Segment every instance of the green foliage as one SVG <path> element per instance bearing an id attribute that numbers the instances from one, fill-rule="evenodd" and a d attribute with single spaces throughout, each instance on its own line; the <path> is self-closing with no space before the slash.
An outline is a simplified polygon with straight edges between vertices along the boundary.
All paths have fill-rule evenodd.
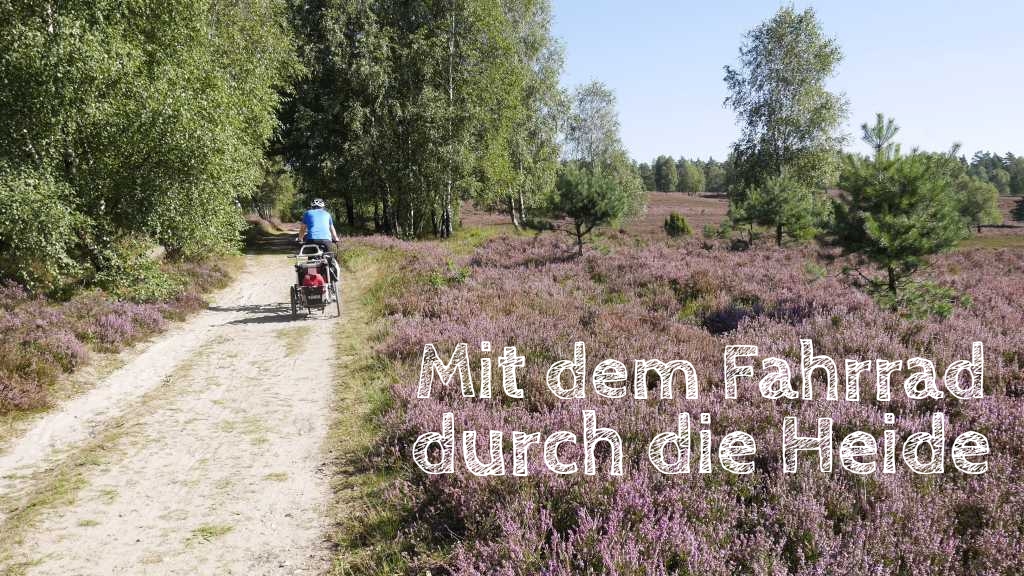
<path id="1" fill-rule="evenodd" d="M 906 282 L 898 293 L 893 293 L 885 285 L 880 283 L 873 286 L 871 292 L 873 297 L 880 307 L 899 312 L 903 317 L 916 320 L 927 320 L 933 318 L 945 319 L 949 317 L 957 307 L 964 308 L 970 306 L 972 301 L 969 295 L 958 294 L 954 289 L 926 281 L 916 282 Z"/>
<path id="2" fill-rule="evenodd" d="M 641 179 L 644 191 L 655 191 L 657 190 L 654 172 L 649 163 L 640 163 L 638 166 L 638 174 Z"/>
<path id="3" fill-rule="evenodd" d="M 153 258 L 151 254 L 156 247 L 153 243 L 137 239 L 124 239 L 115 243 L 101 255 L 104 261 L 101 271 L 95 278 L 95 284 L 119 299 L 142 303 L 163 301 L 172 299 L 186 288 L 187 278 L 167 271 L 162 268 L 159 261 Z"/>
<path id="4" fill-rule="evenodd" d="M 727 183 L 727 174 L 725 166 L 723 163 L 717 161 L 710 157 L 708 161 L 704 164 L 705 186 L 706 190 L 712 192 L 725 192 Z"/>
<path id="5" fill-rule="evenodd" d="M 597 81 L 576 88 L 565 134 L 565 152 L 567 159 L 560 168 L 555 191 L 547 201 L 547 213 L 554 218 L 568 218 L 572 220 L 571 234 L 575 237 L 578 251 L 582 255 L 584 238 L 599 226 L 615 224 L 640 213 L 644 207 L 643 184 L 637 171 L 625 152 L 619 136 L 619 122 L 615 105 L 615 95 L 605 86 Z"/>
<path id="6" fill-rule="evenodd" d="M 897 147 L 889 154 L 880 154 L 873 158 L 847 156 L 839 184 L 845 194 L 835 203 L 834 240 L 846 251 L 878 265 L 886 271 L 886 288 L 895 295 L 900 282 L 915 272 L 926 260 L 928 256 L 954 246 L 965 234 L 951 171 L 955 159 L 951 155 L 916 153 L 902 157 Z"/>
<path id="7" fill-rule="evenodd" d="M 70 252 L 76 236 L 74 229 L 79 217 L 68 208 L 72 193 L 67 185 L 43 172 L 27 168 L 12 168 L 0 163 L 0 277 L 14 280 L 30 288 L 47 290 L 58 286 L 63 276 L 74 275 L 78 267 Z"/>
<path id="8" fill-rule="evenodd" d="M 678 174 L 676 164 L 671 156 L 660 156 L 655 160 L 654 167 L 654 172 L 655 190 L 662 192 L 666 192 L 675 191 L 678 183 Z"/>
<path id="9" fill-rule="evenodd" d="M 971 176 L 990 183 L 995 186 L 1000 195 L 1024 196 L 1024 157 L 1019 157 L 1009 152 L 1002 156 L 989 152 L 977 152 L 973 157 L 969 166 L 969 172 Z"/>
<path id="10" fill-rule="evenodd" d="M 677 191 L 693 194 L 704 192 L 706 183 L 704 172 L 696 163 L 680 158 L 678 162 L 677 169 L 679 176 L 677 187 Z"/>
<path id="11" fill-rule="evenodd" d="M 669 215 L 665 221 L 663 226 L 665 231 L 669 236 L 674 238 L 684 236 L 691 236 L 693 232 L 689 224 L 681 214 L 673 211 Z"/>
<path id="12" fill-rule="evenodd" d="M 739 68 L 726 67 L 725 81 L 730 94 L 725 101 L 736 113 L 742 128 L 741 138 L 733 145 L 739 192 L 759 188 L 769 177 L 781 175 L 785 168 L 790 177 L 806 187 L 823 188 L 835 179 L 838 166 L 838 157 L 843 141 L 839 129 L 846 115 L 847 106 L 845 97 L 828 92 L 824 84 L 833 74 L 843 55 L 835 41 L 825 36 L 812 8 L 799 12 L 789 6 L 782 8 L 769 20 L 750 31 L 740 49 Z"/>
<path id="13" fill-rule="evenodd" d="M 286 166 L 281 155 L 266 159 L 263 179 L 250 201 L 253 211 L 266 221 L 276 218 L 288 220 L 293 220 L 300 216 L 303 206 L 297 192 L 296 179 L 291 169 Z"/>
<path id="14" fill-rule="evenodd" d="M 462 283 L 471 276 L 471 269 L 468 267 L 459 267 L 452 259 L 448 259 L 446 263 L 446 267 L 443 271 L 439 270 L 432 271 L 427 281 L 432 286 L 439 288 Z"/>
<path id="15" fill-rule="evenodd" d="M 892 141 L 899 130 L 899 126 L 895 124 L 894 119 L 890 118 L 886 119 L 883 113 L 877 113 L 875 124 L 871 125 L 864 123 L 861 125 L 862 135 L 862 140 L 870 146 L 875 152 L 876 156 L 882 155 L 891 156 L 896 150 Z"/>
<path id="16" fill-rule="evenodd" d="M 557 192 L 550 207 L 553 215 L 571 218 L 578 251 L 582 255 L 584 238 L 599 226 L 619 223 L 626 218 L 637 214 L 642 208 L 643 196 L 635 185 L 624 184 L 621 169 L 616 167 L 615 161 L 596 166 L 588 166 L 579 161 L 572 161 L 562 165 L 556 186 Z"/>
<path id="17" fill-rule="evenodd" d="M 814 236 L 829 218 L 828 204 L 819 193 L 803 185 L 798 181 L 785 175 L 767 178 L 763 186 L 749 190 L 743 199 L 735 202 L 736 209 L 732 213 L 733 221 L 740 224 L 756 224 L 774 229 L 777 246 L 781 245 L 784 236 L 799 240 L 805 240 Z"/>
<path id="18" fill-rule="evenodd" d="M 814 282 L 825 278 L 829 271 L 823 266 L 812 260 L 810 260 L 805 263 L 804 270 L 806 276 L 809 282 Z"/>
<path id="19" fill-rule="evenodd" d="M 482 207 L 507 212 L 516 226 L 522 225 L 553 188 L 558 161 L 556 134 L 565 107 L 557 79 L 562 65 L 561 49 L 550 34 L 550 3 L 546 0 L 498 0 L 435 2 L 419 0 L 403 3 L 313 1 L 293 4 L 304 59 L 311 73 L 298 84 L 281 117 L 286 133 L 281 149 L 304 183 L 324 197 L 343 200 L 350 226 L 372 219 L 375 230 L 404 237 L 451 236 L 458 219 L 460 198 L 471 198 Z"/>
<path id="20" fill-rule="evenodd" d="M 998 202 L 998 189 L 992 184 L 962 173 L 955 181 L 954 189 L 958 197 L 959 210 L 967 226 L 977 228 L 979 233 L 982 225 L 994 225 L 1002 223 L 1002 215 Z"/>
<path id="21" fill-rule="evenodd" d="M 275 113 L 280 95 L 297 66 L 283 0 L 224 2 L 217 0 L 143 0 L 128 3 L 75 0 L 64 3 L 0 3 L 0 78 L 0 109 L 0 162 L 46 175 L 67 193 L 48 196 L 62 203 L 69 218 L 90 224 L 82 233 L 57 241 L 91 267 L 102 266 L 101 254 L 115 238 L 132 235 L 154 238 L 174 253 L 189 257 L 233 249 L 242 225 L 239 204 L 253 194 L 262 176 L 263 147 L 276 127 Z"/>

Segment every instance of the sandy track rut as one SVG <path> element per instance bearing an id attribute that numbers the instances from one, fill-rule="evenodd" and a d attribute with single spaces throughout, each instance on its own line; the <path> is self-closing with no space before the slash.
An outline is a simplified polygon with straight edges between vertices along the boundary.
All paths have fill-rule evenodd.
<path id="1" fill-rule="evenodd" d="M 211 308 L 163 336 L 90 391 L 42 417 L 0 456 L 0 497 L 10 500 L 48 480 L 51 469 L 70 458 L 78 458 L 83 484 L 71 504 L 47 509 L 33 522 L 10 557 L 27 574 L 310 574 L 323 572 L 326 564 L 325 522 L 328 493 L 324 442 L 330 424 L 334 329 L 340 326 L 331 314 L 291 322 L 285 299 L 292 272 L 282 256 L 248 256 L 245 269 L 232 286 L 214 296 Z"/>

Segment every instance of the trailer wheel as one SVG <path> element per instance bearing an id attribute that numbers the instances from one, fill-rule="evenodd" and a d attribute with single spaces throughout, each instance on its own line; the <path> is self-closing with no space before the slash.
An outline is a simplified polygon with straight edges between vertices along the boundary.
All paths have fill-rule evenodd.
<path id="1" fill-rule="evenodd" d="M 337 317 L 341 317 L 340 289 L 340 284 L 336 279 L 332 284 L 333 298 L 334 296 Z"/>

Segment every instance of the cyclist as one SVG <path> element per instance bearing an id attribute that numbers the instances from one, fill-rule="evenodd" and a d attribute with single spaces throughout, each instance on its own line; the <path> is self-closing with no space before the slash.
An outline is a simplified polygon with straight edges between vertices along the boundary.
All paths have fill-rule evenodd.
<path id="1" fill-rule="evenodd" d="M 298 241 L 310 244 L 317 244 L 326 252 L 332 251 L 331 243 L 338 243 L 338 236 L 334 227 L 332 216 L 325 209 L 325 201 L 317 197 L 311 203 L 310 209 L 305 212 L 302 217 L 298 237 Z"/>
<path id="2" fill-rule="evenodd" d="M 319 245 L 322 251 L 330 255 L 333 251 L 333 244 L 339 241 L 330 213 L 325 210 L 325 201 L 320 198 L 316 198 L 311 202 L 310 209 L 303 214 L 297 239 L 299 243 Z M 336 261 L 331 257 L 332 268 L 335 275 L 340 276 Z"/>

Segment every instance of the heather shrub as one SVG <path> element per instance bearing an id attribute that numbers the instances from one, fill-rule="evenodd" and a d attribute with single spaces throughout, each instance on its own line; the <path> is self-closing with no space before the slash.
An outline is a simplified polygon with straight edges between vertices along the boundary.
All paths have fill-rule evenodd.
<path id="1" fill-rule="evenodd" d="M 675 212 L 671 212 L 663 226 L 665 231 L 669 236 L 674 238 L 682 236 L 692 236 L 692 229 L 683 216 Z"/>
<path id="2" fill-rule="evenodd" d="M 673 245 L 611 242 L 607 256 L 593 251 L 580 258 L 562 258 L 572 248 L 556 239 L 494 238 L 464 258 L 439 254 L 437 245 L 394 245 L 408 256 L 399 291 L 384 295 L 388 329 L 376 352 L 397 376 L 390 408 L 380 416 L 383 435 L 372 456 L 375 465 L 400 472 L 382 502 L 394 524 L 386 533 L 389 561 L 402 557 L 406 573 L 463 574 L 850 574 L 1010 574 L 1024 570 L 1024 549 L 1015 544 L 1024 533 L 1024 407 L 1024 335 L 1019 328 L 1024 256 L 1020 252 L 972 250 L 940 255 L 920 275 L 930 283 L 923 292 L 970 297 L 972 304 L 940 313 L 929 303 L 923 316 L 895 313 L 835 272 L 847 263 L 821 260 L 813 249 L 754 248 L 742 254 L 685 239 Z M 816 348 L 836 358 L 908 358 L 920 354 L 943 366 L 965 354 L 972 339 L 986 343 L 985 401 L 964 404 L 950 398 L 917 403 L 895 394 L 893 401 L 771 403 L 742 388 L 739 401 L 721 399 L 721 352 L 724 344 L 755 343 L 762 354 L 783 357 L 798 374 L 799 338 L 813 338 Z M 779 429 L 784 415 L 810 421 L 826 413 L 834 418 L 837 435 L 857 429 L 880 435 L 885 411 L 899 414 L 894 426 L 900 439 L 925 428 L 930 412 L 949 413 L 950 436 L 969 429 L 984 430 L 993 446 L 988 473 L 970 478 L 953 471 L 927 478 L 901 470 L 892 475 L 823 474 L 802 462 L 798 474 L 781 474 Z M 478 478 L 456 465 L 455 475 L 425 475 L 411 463 L 410 446 L 420 432 L 438 430 L 442 412 L 455 412 L 457 430 L 578 430 L 582 409 L 597 410 L 599 425 L 615 427 L 623 439 L 625 476 L 608 476 L 606 455 L 599 455 L 597 477 L 555 475 L 533 459 L 528 477 Z M 700 399 L 645 402 L 589 397 L 573 402 L 554 400 L 543 384 L 547 365 L 570 355 L 574 340 L 586 340 L 589 366 L 602 358 L 685 358 L 693 361 L 701 383 Z M 457 342 L 475 343 L 490 340 L 495 351 L 512 344 L 529 360 L 519 379 L 527 392 L 524 400 L 463 398 L 456 388 L 437 388 L 430 399 L 413 398 L 422 344 L 432 341 L 446 355 Z M 710 412 L 715 443 L 727 431 L 742 428 L 758 438 L 754 474 L 740 477 L 715 469 L 713 473 L 663 476 L 645 464 L 645 440 L 671 427 L 677 412 Z M 447 274 L 449 259 L 471 271 L 460 283 L 430 284 L 430 273 Z M 579 447 L 566 445 L 561 453 L 567 461 L 579 456 Z M 479 435 L 478 449 L 486 453 L 486 434 Z"/>
<path id="3" fill-rule="evenodd" d="M 48 390 L 62 374 L 74 371 L 88 359 L 90 351 L 115 352 L 149 337 L 164 329 L 168 320 L 180 319 L 206 306 L 199 293 L 225 284 L 228 274 L 219 264 L 208 262 L 174 264 L 158 268 L 160 274 L 176 278 L 176 291 L 169 290 L 143 298 L 146 292 L 119 284 L 113 289 L 124 288 L 123 296 L 134 295 L 141 301 L 120 300 L 110 293 L 97 289 L 79 292 L 63 303 L 32 293 L 21 286 L 10 282 L 0 285 L 0 331 L 4 336 L 0 343 L 0 413 L 44 407 L 48 401 Z M 154 280 L 151 275 L 144 280 Z"/>

